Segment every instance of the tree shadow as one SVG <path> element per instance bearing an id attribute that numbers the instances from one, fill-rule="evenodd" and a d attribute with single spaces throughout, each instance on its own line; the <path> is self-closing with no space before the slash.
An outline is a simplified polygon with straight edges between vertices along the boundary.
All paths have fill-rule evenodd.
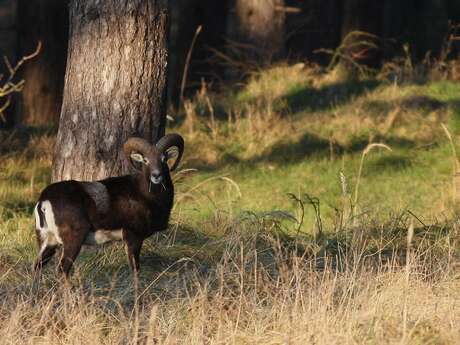
<path id="1" fill-rule="evenodd" d="M 261 163 L 286 164 L 295 164 L 307 158 L 322 155 L 327 155 L 340 156 L 347 153 L 353 153 L 362 152 L 369 144 L 369 137 L 356 137 L 347 145 L 341 145 L 336 143 L 332 143 L 324 138 L 311 133 L 306 133 L 296 141 L 285 141 L 277 143 L 261 154 L 249 159 L 242 159 L 232 154 L 226 153 L 214 164 L 208 164 L 198 161 L 193 161 L 193 167 L 204 172 L 211 172 L 222 169 L 231 165 L 238 165 L 248 169 L 252 169 L 257 165 Z M 384 142 L 393 149 L 397 148 L 402 149 L 410 149 L 418 146 L 415 141 L 398 137 L 378 136 L 373 137 L 373 142 Z M 402 155 L 391 156 L 383 158 L 380 163 L 375 163 L 385 166 L 393 166 L 395 168 L 401 169 L 410 165 L 410 159 Z"/>
<path id="2" fill-rule="evenodd" d="M 377 135 L 373 137 L 372 142 L 383 142 L 391 148 L 408 149 L 416 147 L 417 143 L 413 140 L 392 136 Z M 369 137 L 357 137 L 352 140 L 349 145 L 341 147 L 339 145 L 339 153 L 345 152 L 352 153 L 361 152 L 370 144 Z M 344 151 L 340 151 L 340 147 L 341 149 Z"/>
<path id="3" fill-rule="evenodd" d="M 50 135 L 57 135 L 57 127 L 41 126 L 22 126 L 16 128 L 9 131 L 0 130 L 0 155 L 3 155 L 18 152 L 22 152 L 28 145 L 32 138 L 36 137 L 40 137 Z"/>
<path id="4" fill-rule="evenodd" d="M 460 129 L 460 98 L 449 102 L 449 107 L 453 110 L 451 115 L 452 117 L 452 119 L 458 130 L 459 127 Z"/>
<path id="5" fill-rule="evenodd" d="M 219 160 L 215 163 L 211 164 L 198 160 L 194 160 L 190 166 L 204 172 L 212 172 L 226 167 L 230 165 L 240 165 L 247 168 L 253 168 L 256 164 L 265 162 L 280 163 L 286 163 L 295 162 L 312 155 L 326 153 L 329 149 L 329 141 L 310 133 L 306 133 L 298 140 L 294 142 L 283 142 L 275 144 L 271 148 L 260 155 L 249 159 L 242 159 L 235 155 L 230 153 L 223 153 Z"/>
<path id="6" fill-rule="evenodd" d="M 173 223 L 170 230 L 156 234 L 144 241 L 140 257 L 140 286 L 147 286 L 152 282 L 152 278 L 159 279 L 156 289 L 162 286 L 165 281 L 171 283 L 171 279 L 187 271 L 194 270 L 205 272 L 209 269 L 211 262 L 215 257 L 214 252 L 218 249 L 215 244 L 216 238 L 187 226 L 182 225 L 175 227 Z M 98 247 L 90 246 L 84 246 L 82 252 L 76 262 L 85 265 L 89 262 L 100 262 L 102 270 L 97 267 L 89 267 L 84 275 L 92 281 L 96 282 L 99 289 L 111 285 L 114 278 L 122 284 L 132 280 L 132 275 L 124 252 L 122 243 L 108 243 Z M 108 255 L 112 259 L 102 259 Z"/>
<path id="7" fill-rule="evenodd" d="M 263 154 L 247 161 L 244 163 L 252 163 L 269 162 L 284 163 L 295 162 L 312 155 L 317 154 L 324 153 L 328 151 L 330 147 L 329 141 L 310 133 L 308 133 L 303 135 L 300 139 L 294 142 L 284 142 L 276 144 Z"/>
<path id="8" fill-rule="evenodd" d="M 383 173 L 387 171 L 395 172 L 396 171 L 401 171 L 407 168 L 411 167 L 412 163 L 410 156 L 402 154 L 394 153 L 390 153 L 386 155 L 381 156 L 366 163 L 366 170 L 374 175 Z"/>
<path id="9" fill-rule="evenodd" d="M 311 156 L 318 154 L 326 154 L 341 155 L 345 153 L 354 153 L 363 151 L 369 144 L 369 138 L 357 138 L 348 145 L 340 145 L 336 143 L 332 143 L 311 133 L 307 133 L 295 142 L 283 143 L 275 145 L 268 151 L 261 155 L 245 162 L 250 163 L 270 162 L 277 163 L 294 163 Z M 385 140 L 386 144 L 393 148 L 413 148 L 417 144 L 413 141 L 396 137 L 387 137 L 383 138 L 375 137 L 374 140 L 376 142 Z M 395 157 L 395 163 L 403 157 L 398 158 Z"/>
<path id="10" fill-rule="evenodd" d="M 446 106 L 446 103 L 438 100 L 432 97 L 423 95 L 414 95 L 416 96 L 407 97 L 402 99 L 397 103 L 404 109 L 410 110 L 415 109 L 420 109 L 428 111 L 434 111 L 442 108 Z"/>
<path id="11" fill-rule="evenodd" d="M 382 82 L 375 80 L 364 80 L 362 81 L 355 81 L 343 82 L 327 85 L 319 88 L 307 87 L 297 88 L 284 96 L 280 99 L 286 103 L 291 112 L 312 111 L 317 111 L 326 110 L 338 105 L 343 104 L 353 98 L 361 95 L 366 92 L 376 89 Z"/>
<path id="12" fill-rule="evenodd" d="M 411 111 L 416 110 L 424 112 L 430 112 L 439 110 L 444 108 L 450 105 L 450 104 L 425 95 L 416 95 L 399 99 L 392 102 L 376 100 L 368 101 L 364 103 L 364 108 L 371 116 L 380 115 L 384 115 L 389 113 L 397 107 L 398 107 L 404 111 Z"/>

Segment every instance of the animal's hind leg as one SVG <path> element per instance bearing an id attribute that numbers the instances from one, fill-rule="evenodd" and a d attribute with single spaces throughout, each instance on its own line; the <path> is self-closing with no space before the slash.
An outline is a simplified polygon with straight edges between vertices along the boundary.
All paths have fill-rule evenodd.
<path id="1" fill-rule="evenodd" d="M 39 252 L 36 260 L 34 264 L 34 271 L 35 273 L 40 272 L 45 265 L 49 262 L 56 251 L 56 245 L 50 245 L 48 241 L 48 238 L 42 238 L 39 230 L 37 228 L 36 231 L 36 235 L 38 247 Z"/>
<path id="2" fill-rule="evenodd" d="M 59 230 L 63 241 L 63 248 L 59 264 L 59 270 L 63 273 L 67 279 L 73 264 L 81 249 L 83 243 L 87 234 L 90 230 L 90 226 L 87 222 L 82 222 L 82 223 L 72 226 L 73 227 L 65 226 Z"/>
<path id="3" fill-rule="evenodd" d="M 48 246 L 46 242 L 44 242 L 41 247 L 40 250 L 39 254 L 36 261 L 34 265 L 34 271 L 37 272 L 41 271 L 44 266 L 49 262 L 56 251 L 56 246 Z"/>

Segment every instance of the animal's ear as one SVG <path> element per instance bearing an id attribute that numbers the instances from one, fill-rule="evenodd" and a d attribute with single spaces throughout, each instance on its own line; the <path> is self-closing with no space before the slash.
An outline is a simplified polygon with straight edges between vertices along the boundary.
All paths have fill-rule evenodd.
<path id="1" fill-rule="evenodd" d="M 143 155 L 139 153 L 131 153 L 130 156 L 130 160 L 131 164 L 135 170 L 141 171 L 142 169 L 142 165 L 145 161 L 145 159 Z"/>
<path id="2" fill-rule="evenodd" d="M 159 151 L 162 152 L 165 158 L 169 163 L 170 160 L 174 161 L 169 165 L 170 170 L 173 171 L 176 169 L 179 164 L 183 154 L 184 150 L 184 141 L 182 137 L 178 134 L 170 133 L 161 138 L 156 144 Z"/>
<path id="3" fill-rule="evenodd" d="M 164 155 L 164 160 L 167 161 L 170 171 L 171 169 L 171 168 L 175 166 L 180 153 L 179 150 L 180 149 L 176 146 L 172 146 L 165 150 Z"/>

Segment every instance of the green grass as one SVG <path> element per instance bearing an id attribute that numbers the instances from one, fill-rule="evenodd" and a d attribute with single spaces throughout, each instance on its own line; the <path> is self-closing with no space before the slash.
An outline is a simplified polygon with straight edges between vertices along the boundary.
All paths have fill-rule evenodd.
<path id="1" fill-rule="evenodd" d="M 262 92 L 269 93 L 267 78 L 263 74 L 261 84 L 257 86 L 257 77 L 235 97 L 241 101 L 237 106 L 244 115 L 231 131 L 221 131 L 216 141 L 225 145 L 215 144 L 206 131 L 189 135 L 189 161 L 185 167 L 198 167 L 199 172 L 185 183 L 189 187 L 216 176 L 226 175 L 238 185 L 242 195 L 238 194 L 233 186 L 220 180 L 205 184 L 200 190 L 203 196 L 195 196 L 197 207 L 188 213 L 188 217 L 206 219 L 216 208 L 237 213 L 246 210 L 266 211 L 280 208 L 293 211 L 286 194 L 307 194 L 319 198 L 326 223 L 330 223 L 336 209 L 341 207 L 342 188 L 339 176 L 341 171 L 345 174 L 350 194 L 354 191 L 362 151 L 371 142 L 381 142 L 390 146 L 393 151 L 375 150 L 366 157 L 359 189 L 359 208 L 379 217 L 408 209 L 429 221 L 451 211 L 451 198 L 452 158 L 448 142 L 441 128 L 441 123 L 446 123 L 454 135 L 458 134 L 457 114 L 460 110 L 460 86 L 452 82 L 439 82 L 422 85 L 396 86 L 382 82 L 375 88 L 376 83 L 367 82 L 356 87 L 348 84 L 339 94 L 352 95 L 337 105 L 334 93 L 320 97 L 325 107 L 314 111 L 309 107 L 293 110 L 289 105 L 272 115 L 270 105 L 275 101 L 292 96 L 291 82 L 270 76 L 269 81 L 284 84 L 275 86 L 270 101 L 254 107 L 253 102 Z M 301 102 L 311 103 L 311 86 L 299 88 L 300 81 L 294 80 L 295 93 Z M 387 128 L 388 115 L 393 112 L 398 112 L 393 123 Z M 314 94 L 328 88 L 341 88 L 337 85 L 325 86 L 320 84 Z M 205 111 L 197 121 L 206 124 L 207 115 Z M 308 212 L 306 226 L 313 221 L 313 214 Z M 221 120 L 221 126 L 227 126 L 226 120 Z M 251 126 L 255 128 L 251 134 Z"/>

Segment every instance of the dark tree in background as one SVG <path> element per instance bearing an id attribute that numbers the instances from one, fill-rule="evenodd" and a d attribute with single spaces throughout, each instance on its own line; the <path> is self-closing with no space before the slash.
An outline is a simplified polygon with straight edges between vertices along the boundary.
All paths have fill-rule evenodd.
<path id="1" fill-rule="evenodd" d="M 261 63 L 269 62 L 273 58 L 280 57 L 284 51 L 285 43 L 285 23 L 284 0 L 235 0 L 231 3 L 228 36 L 230 40 L 232 40 L 236 48 L 241 50 L 249 59 Z"/>
<path id="2" fill-rule="evenodd" d="M 306 58 L 312 61 L 323 63 L 327 63 L 329 56 L 317 53 L 317 49 L 333 49 L 337 47 L 341 41 L 340 22 L 341 9 L 337 0 L 306 0 L 302 1 L 296 0 L 286 0 L 286 6 L 293 9 L 286 14 L 286 44 L 287 54 L 290 59 L 296 60 Z"/>
<path id="3" fill-rule="evenodd" d="M 303 58 L 323 63 L 327 63 L 328 55 L 322 54 L 315 54 L 314 51 L 321 48 L 336 49 L 352 31 L 363 31 L 375 35 L 375 39 L 357 35 L 350 36 L 347 43 L 354 48 L 344 51 L 349 56 L 358 57 L 357 62 L 366 66 L 378 67 L 384 59 L 389 59 L 403 55 L 403 45 L 408 44 L 413 62 L 420 62 L 429 51 L 432 57 L 439 57 L 448 29 L 448 22 L 460 23 L 460 0 L 388 0 L 382 1 L 348 0 L 286 0 L 286 5 L 300 9 L 298 13 L 288 14 L 286 21 L 287 47 L 289 56 L 294 59 Z M 364 46 L 352 45 L 362 40 L 372 40 L 379 48 L 370 50 L 361 56 L 359 53 L 364 51 Z M 346 77 L 353 75 L 353 70 L 349 61 L 342 59 L 338 69 L 342 69 Z"/>
<path id="4" fill-rule="evenodd" d="M 17 48 L 18 40 L 16 20 L 17 14 L 17 3 L 13 0 L 4 0 L 0 2 L 0 73 L 3 77 L 0 81 L 0 86 L 4 83 L 8 77 L 9 73 L 7 66 L 3 63 L 3 57 L 7 57 L 13 65 L 18 59 L 18 55 Z M 14 95 L 11 100 L 10 105 L 4 110 L 2 115 L 0 118 L 0 129 L 10 128 L 17 123 L 17 95 Z M 8 101 L 5 98 L 0 100 L 0 108 Z"/>
<path id="5" fill-rule="evenodd" d="M 228 12 L 228 0 L 169 0 L 170 12 L 170 38 L 169 42 L 170 52 L 170 67 L 168 77 L 168 89 L 169 103 L 176 104 L 179 98 L 180 88 L 186 62 L 186 58 L 198 27 L 202 27 L 191 53 L 191 58 L 187 80 L 187 88 L 192 90 L 200 86 L 201 79 L 210 84 L 221 78 L 224 72 L 223 68 L 214 58 L 213 50 L 223 51 L 225 46 Z"/>
<path id="6" fill-rule="evenodd" d="M 460 1 L 456 0 L 407 0 L 403 1 L 395 0 L 388 0 L 384 2 L 383 33 L 385 58 L 389 59 L 402 54 L 401 49 L 404 43 L 410 47 L 411 57 L 417 62 L 423 60 L 429 52 L 431 57 L 439 57 L 449 30 L 449 22 L 452 24 L 460 24 Z M 453 45 L 456 46 L 456 55 L 459 51 L 459 42 Z"/>
<path id="7" fill-rule="evenodd" d="M 19 52 L 21 57 L 35 50 L 38 40 L 43 44 L 39 55 L 23 66 L 22 76 L 26 81 L 22 94 L 22 121 L 27 124 L 43 125 L 58 124 L 62 101 L 65 67 L 67 52 L 68 30 L 68 4 L 66 0 L 19 0 L 18 5 L 18 24 Z"/>
<path id="8" fill-rule="evenodd" d="M 415 20 L 411 28 L 412 40 L 416 42 L 412 48 L 417 58 L 422 59 L 427 52 L 430 50 L 433 56 L 438 56 L 440 52 L 444 39 L 448 29 L 448 24 L 447 1 L 439 0 L 419 0 L 414 4 L 414 8 L 418 16 L 415 17 Z"/>
<path id="9" fill-rule="evenodd" d="M 53 181 L 70 179 L 93 180 L 125 173 L 129 170 L 121 151 L 122 144 L 129 136 L 136 135 L 155 143 L 165 132 L 165 102 L 167 55 L 167 0 L 72 0 L 70 4 L 70 36 L 63 103 L 53 165 Z"/>
<path id="10" fill-rule="evenodd" d="M 238 76 L 232 67 L 240 69 L 263 66 L 280 58 L 295 61 L 301 59 L 328 64 L 332 55 L 319 52 L 323 47 L 332 52 L 344 43 L 348 47 L 340 50 L 344 58 L 340 59 L 335 71 L 345 79 L 358 75 L 351 58 L 363 66 L 378 68 L 384 60 L 404 55 L 403 47 L 407 42 L 414 62 L 420 62 L 430 50 L 435 58 L 439 53 L 447 32 L 448 20 L 460 23 L 460 0 L 391 0 L 379 1 L 357 0 L 228 0 L 221 1 L 201 0 L 172 0 L 170 4 L 172 13 L 171 42 L 171 66 L 169 88 L 170 103 L 177 103 L 187 53 L 198 25 L 204 27 L 194 47 L 189 70 L 187 88 L 193 90 L 200 86 L 201 79 L 208 81 L 231 80 Z M 230 59 L 220 59 L 228 68 L 224 71 L 212 57 L 212 51 L 220 51 Z M 375 36 L 350 34 L 357 31 L 365 32 Z M 373 43 L 374 48 L 358 43 L 364 41 Z"/>

